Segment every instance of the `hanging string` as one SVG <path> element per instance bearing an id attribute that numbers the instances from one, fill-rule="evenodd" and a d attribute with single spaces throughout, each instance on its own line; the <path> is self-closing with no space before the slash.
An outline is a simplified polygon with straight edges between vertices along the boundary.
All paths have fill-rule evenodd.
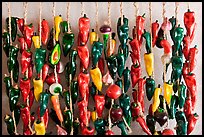
<path id="1" fill-rule="evenodd" d="M 96 25 L 95 23 L 96 27 L 95 29 L 96 29 L 97 32 L 98 28 L 98 2 L 95 2 L 96 8 L 96 16 L 95 14 L 96 21 Z"/>
<path id="2" fill-rule="evenodd" d="M 108 25 L 111 26 L 111 19 L 110 14 L 111 16 L 111 9 L 110 11 L 111 6 L 111 2 L 108 2 Z"/>
<path id="3" fill-rule="evenodd" d="M 138 2 L 134 2 L 134 4 L 133 4 L 135 8 L 135 22 L 136 22 L 138 14 L 139 14 L 139 11 Z M 135 36 L 137 39 L 137 34 L 135 30 Z"/>
<path id="4" fill-rule="evenodd" d="M 190 9 L 190 4 L 191 3 L 187 2 L 188 9 Z"/>
<path id="5" fill-rule="evenodd" d="M 24 7 L 24 23 L 27 24 L 27 7 L 28 3 L 26 2 L 23 3 Z"/>
<path id="6" fill-rule="evenodd" d="M 54 19 L 53 22 L 53 43 L 55 46 L 55 26 Z M 57 3 L 53 2 L 53 19 L 55 18 L 55 10 L 56 4 Z"/>
<path id="7" fill-rule="evenodd" d="M 149 2 L 149 9 L 150 23 L 150 32 L 151 42 L 150 40 L 151 44 L 151 51 L 152 49 L 152 2 Z"/>
<path id="8" fill-rule="evenodd" d="M 121 27 L 123 24 L 123 2 L 120 2 L 120 12 L 121 16 L 120 14 L 121 18 Z"/>
<path id="9" fill-rule="evenodd" d="M 84 4 L 85 3 L 81 2 L 81 16 L 85 15 L 84 14 Z"/>
<path id="10" fill-rule="evenodd" d="M 71 33 L 70 21 L 68 20 L 70 20 L 69 17 L 70 6 L 70 2 L 67 2 L 67 17 L 68 29 L 68 33 Z"/>
<path id="11" fill-rule="evenodd" d="M 165 20 L 165 16 L 166 10 L 165 11 L 166 2 L 163 2 L 162 5 L 163 13 L 162 11 L 163 22 Z"/>
<path id="12" fill-rule="evenodd" d="M 176 28 L 178 25 L 178 14 L 179 2 L 175 2 L 175 7 L 176 5 L 175 11 L 176 23 Z"/>
<path id="13" fill-rule="evenodd" d="M 42 3 L 40 1 L 40 12 L 39 10 L 40 18 L 39 24 L 40 26 L 39 34 L 40 42 L 40 47 L 41 45 L 41 24 L 42 16 L 41 18 L 42 14 L 41 16 L 42 12 Z"/>

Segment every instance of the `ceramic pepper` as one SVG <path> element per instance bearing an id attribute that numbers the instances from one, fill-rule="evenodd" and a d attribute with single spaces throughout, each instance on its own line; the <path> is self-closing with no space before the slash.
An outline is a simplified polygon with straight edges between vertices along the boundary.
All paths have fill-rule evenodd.
<path id="1" fill-rule="evenodd" d="M 92 62 L 93 66 L 96 66 L 98 62 L 100 57 L 102 56 L 103 45 L 104 44 L 98 41 L 94 41 L 92 45 L 91 56 L 92 54 Z"/>

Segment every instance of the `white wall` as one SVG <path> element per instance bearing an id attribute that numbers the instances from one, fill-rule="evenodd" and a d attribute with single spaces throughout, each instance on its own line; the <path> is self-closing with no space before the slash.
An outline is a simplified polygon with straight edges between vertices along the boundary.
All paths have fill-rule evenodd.
<path id="1" fill-rule="evenodd" d="M 202 52 L 202 4 L 201 2 L 194 2 L 190 3 L 190 10 L 195 11 L 196 17 L 197 27 L 195 37 L 192 46 L 197 45 L 199 50 L 197 57 L 197 64 L 194 72 L 196 75 L 197 82 L 198 96 L 197 102 L 195 110 L 199 115 L 200 117 L 198 121 L 192 134 L 202 134 L 202 70 L 201 62 Z M 78 20 L 81 15 L 81 6 L 80 2 L 71 2 L 70 7 L 70 21 L 72 28 L 73 33 L 74 33 L 76 37 L 78 32 Z M 28 6 L 27 23 L 33 23 L 35 27 L 35 31 L 37 31 L 37 25 L 39 21 L 39 2 L 28 2 Z M 154 72 L 156 84 L 162 84 L 162 72 L 163 72 L 161 60 L 160 58 L 163 53 L 163 49 L 154 48 L 155 70 Z M 125 16 L 129 19 L 129 26 L 130 30 L 129 33 L 132 37 L 132 29 L 135 24 L 135 7 L 133 6 L 133 2 L 124 2 L 123 5 L 123 12 Z M 3 120 L 5 114 L 10 114 L 8 99 L 5 93 L 5 86 L 2 79 L 2 108 L 2 134 L 7 134 L 5 122 L 4 124 Z M 120 15 L 120 2 L 111 2 L 111 20 L 113 31 L 117 32 L 116 31 L 116 27 L 117 21 Z M 49 21 L 50 28 L 53 23 L 52 6 L 52 2 L 43 2 L 42 5 L 42 17 Z M 90 2 L 88 3 L 84 3 L 84 10 L 87 15 L 91 21 L 91 28 L 95 28 L 95 2 Z M 158 20 L 161 25 L 162 21 L 162 2 L 152 2 L 152 21 Z M 108 19 L 108 2 L 99 2 L 99 27 L 103 25 L 104 21 Z M 22 2 L 11 2 L 11 15 L 22 18 L 24 13 L 23 4 Z M 146 21 L 145 28 L 149 31 L 149 19 L 148 2 L 139 2 L 139 14 L 141 15 L 146 12 Z M 178 20 L 182 27 L 184 27 L 183 18 L 184 12 L 188 11 L 187 10 L 187 2 L 180 2 L 178 14 Z M 66 20 L 66 2 L 56 2 L 56 15 L 62 14 L 62 18 Z M 166 2 L 166 16 L 169 18 L 175 15 L 175 6 L 173 2 Z M 5 20 L 8 15 L 8 11 L 5 1 L 2 4 L 2 31 L 5 27 Z M 140 127 L 138 123 L 132 122 L 133 134 L 144 134 Z M 6 57 L 4 53 L 2 55 L 2 74 L 8 73 L 6 63 Z M 142 70 L 143 72 L 142 77 L 147 75 L 144 68 L 143 54 L 145 53 L 145 49 L 143 46 L 142 49 L 141 54 L 142 58 Z M 52 131 L 54 133 L 56 132 L 56 128 L 50 118 L 50 120 L 48 128 L 48 132 Z M 147 114 L 148 107 L 151 102 L 147 100 L 145 94 L 145 114 Z M 175 120 L 170 120 L 168 127 L 172 129 L 176 126 Z M 20 122 L 18 126 L 18 130 L 22 135 L 22 122 Z M 32 111 L 36 112 L 36 107 L 40 104 L 35 102 L 33 103 L 36 104 L 33 106 Z M 115 134 L 121 134 L 117 127 L 113 127 Z M 128 59 L 126 65 L 130 67 L 131 64 L 130 59 Z M 93 109 L 93 102 L 90 98 L 90 108 Z M 64 109 L 64 103 L 61 98 L 62 109 Z M 170 72 L 167 73 L 167 79 L 170 78 Z M 52 108 L 51 101 L 49 101 L 49 108 Z M 65 88 L 65 81 L 61 82 Z M 63 56 L 62 61 L 67 62 Z M 168 40 L 172 43 L 169 35 Z M 64 77 L 62 74 L 61 77 L 64 81 Z M 128 90 L 129 94 L 131 93 L 131 89 Z M 119 42 L 117 37 L 117 47 Z M 77 36 L 75 41 L 75 47 L 76 43 Z M 19 53 L 19 58 L 21 56 Z M 47 86 L 45 84 L 45 89 Z M 102 91 L 105 93 L 105 90 Z"/>

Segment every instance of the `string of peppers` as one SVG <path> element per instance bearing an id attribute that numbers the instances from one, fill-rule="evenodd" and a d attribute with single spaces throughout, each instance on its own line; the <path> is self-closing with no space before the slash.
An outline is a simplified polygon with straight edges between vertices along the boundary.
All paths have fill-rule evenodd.
<path id="1" fill-rule="evenodd" d="M 4 119 L 7 125 L 8 133 L 12 135 L 17 134 L 17 126 L 21 115 L 23 122 L 23 135 L 29 135 L 33 134 L 40 135 L 45 135 L 48 122 L 48 99 L 51 92 L 51 99 L 54 109 L 51 109 L 50 116 L 55 122 L 58 130 L 58 135 L 78 134 L 79 124 L 83 135 L 94 135 L 96 130 L 97 135 L 113 135 L 112 127 L 116 125 L 121 129 L 121 134 L 126 135 L 131 132 L 130 125 L 132 119 L 138 121 L 144 132 L 150 135 L 152 134 L 173 135 L 173 130 L 168 128 L 163 129 L 168 126 L 168 119 L 175 119 L 177 123 L 175 130 L 177 135 L 186 135 L 192 132 L 199 117 L 197 113 L 194 112 L 197 96 L 196 77 L 193 71 L 196 65 L 196 54 L 198 54 L 197 46 L 190 48 L 191 44 L 194 38 L 196 26 L 195 17 L 195 13 L 191 11 L 188 3 L 188 11 L 184 13 L 184 24 L 187 31 L 184 35 L 184 29 L 178 23 L 178 3 L 176 3 L 175 16 L 169 19 L 165 16 L 165 2 L 163 2 L 163 22 L 160 28 L 157 20 L 152 23 L 151 10 L 151 2 L 149 3 L 150 19 L 150 32 L 144 30 L 145 16 L 138 16 L 138 4 L 134 3 L 136 10 L 136 27 L 134 26 L 131 39 L 128 35 L 128 20 L 123 14 L 121 1 L 120 8 L 121 17 L 118 19 L 117 28 L 117 33 L 120 43 L 117 54 L 114 53 L 116 48 L 115 33 L 111 31 L 110 14 L 110 1 L 108 6 L 109 18 L 109 23 L 102 26 L 100 30 L 103 36 L 104 43 L 101 42 L 97 33 L 93 28 L 89 34 L 90 21 L 84 13 L 84 5 L 82 2 L 82 15 L 85 15 L 79 19 L 79 29 L 77 50 L 73 48 L 74 40 L 74 35 L 71 31 L 69 19 L 69 1 L 67 4 L 67 21 L 63 21 L 61 15 L 55 17 L 55 3 L 53 3 L 53 11 L 54 23 L 53 28 L 50 32 L 48 23 L 45 19 L 41 20 L 41 2 L 40 9 L 39 36 L 35 33 L 32 24 L 27 25 L 26 19 L 27 11 L 27 2 L 24 6 L 25 10 L 23 19 L 9 16 L 6 20 L 7 24 L 7 30 L 3 34 L 3 48 L 5 53 L 8 58 L 8 68 L 10 76 L 5 75 L 4 82 L 6 86 L 6 92 L 9 99 L 9 103 L 12 116 L 6 115 Z M 157 48 L 164 49 L 164 53 L 161 58 L 163 66 L 163 96 L 161 86 L 155 87 L 155 82 L 153 78 L 154 64 L 154 58 L 152 48 L 156 45 Z M 144 57 L 146 71 L 149 78 L 141 78 L 141 48 L 144 36 L 145 40 L 146 50 Z M 19 70 L 17 57 L 19 48 L 11 45 L 15 40 L 17 35 L 20 44 L 21 62 L 21 72 L 24 76 L 19 81 L 19 85 L 13 85 L 13 82 L 18 83 Z M 33 65 L 31 47 L 33 41 L 35 48 L 35 65 L 37 76 L 33 80 L 33 84 L 34 88 L 31 88 L 30 79 L 31 81 L 33 70 Z M 150 105 L 148 114 L 145 122 L 144 109 L 144 86 L 145 84 L 146 94 L 149 101 L 153 98 L 153 103 Z M 62 42 L 62 48 L 65 58 L 68 54 L 68 62 L 65 68 L 60 60 L 61 50 L 59 41 L 61 29 L 63 33 Z M 68 89 L 62 92 L 62 87 L 58 73 L 62 73 L 65 69 L 66 73 L 66 77 L 68 84 Z M 89 63 L 88 38 L 90 38 L 92 63 L 92 68 L 90 72 L 92 83 L 89 88 L 90 77 L 88 71 Z M 36 121 L 33 113 L 30 112 L 34 100 L 34 96 L 37 102 L 41 103 L 37 110 L 38 117 Z M 128 39 L 131 47 L 130 55 L 133 64 L 130 71 L 125 65 L 129 52 L 127 43 Z M 88 108 L 89 91 L 94 100 L 96 106 L 92 114 Z M 74 119 L 74 105 L 78 98 L 78 91 L 79 89 L 80 99 L 77 103 L 79 110 L 80 117 Z M 62 112 L 60 108 L 59 96 L 60 94 L 65 100 L 66 109 Z M 76 56 L 79 55 L 80 63 L 80 73 L 76 78 Z M 127 94 L 130 84 L 130 77 L 132 84 L 132 94 L 134 102 L 130 103 L 130 98 Z M 171 62 L 172 64 L 172 71 L 170 80 L 166 81 L 166 73 Z M 47 49 L 51 51 L 48 57 L 49 64 L 45 61 L 46 57 L 46 50 L 41 47 L 47 45 Z M 104 106 L 109 109 L 109 113 L 107 121 L 103 115 Z M 96 30 L 98 30 L 98 3 L 96 3 Z M 170 44 L 167 39 L 167 32 L 170 31 L 170 35 L 173 42 L 172 49 Z M 50 93 L 47 91 L 43 92 L 44 81 L 48 84 Z M 102 84 L 108 85 L 105 96 L 102 92 Z M 162 131 L 158 131 L 154 128 L 157 121 L 162 128 Z M 21 91 L 23 100 L 22 106 L 18 102 Z M 91 115 L 95 129 L 89 125 Z M 106 59 L 107 73 L 104 73 L 104 61 Z M 50 68 L 54 68 L 54 73 L 48 74 Z M 17 33 L 17 26 L 22 35 Z M 31 129 L 34 123 L 35 132 Z M 183 64 L 183 54 L 186 60 Z M 8 7 L 10 13 L 10 4 Z M 169 56 L 172 51 L 172 57 Z M 184 79 L 182 82 L 182 75 Z"/>

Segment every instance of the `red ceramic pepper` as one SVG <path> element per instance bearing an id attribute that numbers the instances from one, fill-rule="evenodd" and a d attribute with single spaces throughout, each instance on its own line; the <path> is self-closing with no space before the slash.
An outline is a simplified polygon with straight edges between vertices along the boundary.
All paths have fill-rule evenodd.
<path id="1" fill-rule="evenodd" d="M 100 70 L 102 75 L 106 74 L 105 73 L 104 68 L 105 70 L 104 63 L 105 65 L 104 58 L 102 57 L 100 57 L 98 63 L 98 67 Z"/>
<path id="2" fill-rule="evenodd" d="M 189 98 L 187 98 L 184 105 L 184 112 L 187 119 L 188 117 L 189 116 L 192 114 L 192 106 L 191 99 Z"/>
<path id="3" fill-rule="evenodd" d="M 137 39 L 139 42 L 140 48 L 142 46 L 142 42 L 143 40 L 142 35 L 144 32 L 145 23 L 145 19 L 144 15 L 146 14 L 141 15 L 143 16 L 137 16 L 136 23 L 136 29 L 137 35 Z"/>
<path id="4" fill-rule="evenodd" d="M 31 23 L 30 25 L 25 25 L 24 28 L 24 34 L 23 32 L 25 40 L 27 44 L 27 48 L 30 49 L 31 47 L 32 41 L 32 37 L 34 34 L 34 27 Z"/>
<path id="5" fill-rule="evenodd" d="M 111 130 L 107 130 L 105 134 L 106 135 L 114 135 L 114 132 Z"/>
<path id="6" fill-rule="evenodd" d="M 148 112 L 149 115 L 153 115 L 152 106 L 152 104 L 150 104 Z"/>
<path id="7" fill-rule="evenodd" d="M 44 64 L 42 68 L 42 80 L 43 80 L 43 83 L 47 77 L 48 75 L 48 72 L 49 72 L 49 65 L 48 64 Z M 40 73 L 38 74 L 38 77 L 40 77 Z M 59 77 L 58 80 L 61 78 Z M 49 80 L 48 80 L 49 81 Z M 58 82 L 59 82 L 59 81 Z M 49 83 L 49 82 L 48 83 Z"/>
<path id="8" fill-rule="evenodd" d="M 31 108 L 33 104 L 35 96 L 34 98 L 34 88 L 31 88 L 29 94 L 29 108 Z"/>
<path id="9" fill-rule="evenodd" d="M 133 40 L 129 42 L 129 43 L 131 47 L 132 51 L 130 51 L 130 55 L 132 60 L 132 63 L 135 65 L 137 62 L 138 60 L 139 65 L 141 61 L 141 57 L 140 50 L 141 50 L 139 45 L 139 41 L 137 39 L 133 39 Z"/>
<path id="10" fill-rule="evenodd" d="M 31 60 L 31 63 L 29 67 L 28 68 L 28 78 L 31 79 L 32 78 L 33 70 L 33 66 L 34 66 Z"/>
<path id="11" fill-rule="evenodd" d="M 116 99 L 119 98 L 122 93 L 122 92 L 119 86 L 115 84 L 111 84 L 113 85 L 110 85 L 106 91 L 107 96 L 112 99 Z"/>
<path id="12" fill-rule="evenodd" d="M 143 117 L 139 116 L 136 120 L 140 125 L 142 127 L 143 131 L 149 135 L 152 135 L 151 132 L 146 124 L 145 119 Z"/>
<path id="13" fill-rule="evenodd" d="M 48 40 L 49 36 L 50 29 L 49 28 L 48 21 L 44 19 L 43 19 L 41 23 L 41 41 L 43 45 L 47 45 Z"/>
<path id="14" fill-rule="evenodd" d="M 24 74 L 30 65 L 31 64 L 32 56 L 32 52 L 30 52 L 26 50 L 25 49 L 22 53 L 21 60 L 21 73 Z"/>
<path id="15" fill-rule="evenodd" d="M 156 43 L 157 37 L 158 39 L 158 35 L 159 25 L 158 20 L 156 20 L 156 21 L 152 23 L 152 46 L 154 47 Z"/>
<path id="16" fill-rule="evenodd" d="M 136 64 L 137 65 L 132 65 L 131 68 L 131 73 L 130 71 L 131 76 L 132 86 L 132 88 L 134 88 L 139 79 L 141 75 L 141 69 L 140 65 Z"/>
<path id="17" fill-rule="evenodd" d="M 187 119 L 188 123 L 187 131 L 187 135 L 188 135 L 192 132 L 195 127 L 196 123 L 199 118 L 199 116 L 196 112 L 195 114 L 190 114 Z"/>
<path id="18" fill-rule="evenodd" d="M 170 129 L 164 129 L 162 133 L 162 135 L 174 135 L 174 132 Z"/>
<path id="19" fill-rule="evenodd" d="M 51 74 L 48 74 L 45 80 L 45 82 L 49 85 L 54 84 L 52 83 L 56 83 L 55 76 L 55 74 L 53 73 L 49 73 Z M 61 81 L 60 76 L 61 75 L 57 74 L 58 82 L 59 84 Z"/>
<path id="20" fill-rule="evenodd" d="M 17 21 L 17 23 L 18 27 L 22 34 L 23 34 L 24 28 L 24 18 L 19 18 Z"/>
<path id="21" fill-rule="evenodd" d="M 98 117 L 102 117 L 103 109 L 104 111 L 105 101 L 105 96 L 103 95 L 95 95 L 94 98 L 95 102 L 96 110 Z"/>
<path id="22" fill-rule="evenodd" d="M 19 38 L 18 36 L 18 41 L 20 44 L 20 53 L 21 53 L 26 49 L 27 45 L 24 37 L 20 36 Z"/>
<path id="23" fill-rule="evenodd" d="M 138 97 L 138 90 L 137 89 L 133 89 L 132 95 L 134 102 L 138 102 L 137 95 Z"/>
<path id="24" fill-rule="evenodd" d="M 189 67 L 189 63 L 186 59 L 185 63 L 183 63 L 182 74 L 184 76 L 185 76 L 190 72 Z"/>
<path id="25" fill-rule="evenodd" d="M 191 12 L 189 8 L 188 11 L 184 13 L 184 24 L 187 30 L 187 36 L 190 36 L 191 41 L 191 43 L 194 37 L 196 26 L 197 25 L 195 21 L 195 14 L 192 10 Z"/>
<path id="26" fill-rule="evenodd" d="M 139 103 L 133 102 L 131 104 L 131 114 L 133 118 L 136 118 L 141 115 L 141 111 L 142 111 L 141 105 L 137 105 L 140 103 L 138 102 Z"/>
<path id="27" fill-rule="evenodd" d="M 142 112 L 144 112 L 145 107 L 144 109 L 145 105 L 144 107 L 144 85 L 146 82 L 145 76 L 144 78 L 139 78 L 138 83 L 138 98 L 137 96 L 138 102 L 140 102 L 142 108 Z"/>
<path id="28" fill-rule="evenodd" d="M 79 91 L 80 95 L 83 100 L 86 95 L 86 100 L 88 103 L 89 93 L 89 87 L 90 77 L 88 73 L 86 74 L 82 72 L 80 72 L 78 76 L 78 77 L 77 81 L 78 79 Z"/>
<path id="29" fill-rule="evenodd" d="M 162 39 L 160 43 L 161 45 L 164 49 L 164 54 L 170 54 L 171 50 L 171 46 L 169 42 L 167 41 L 169 40 L 163 39 L 163 41 Z"/>
<path id="30" fill-rule="evenodd" d="M 22 95 L 24 104 L 25 102 L 26 104 L 27 98 L 29 96 L 30 92 L 30 79 L 26 79 L 22 78 L 20 80 L 20 88 Z"/>
<path id="31" fill-rule="evenodd" d="M 32 135 L 32 133 L 29 127 L 28 127 L 24 130 L 23 131 L 23 135 Z M 31 115 L 31 128 L 33 124 L 35 120 L 35 119 L 34 115 Z"/>
<path id="32" fill-rule="evenodd" d="M 195 74 L 190 72 L 191 73 L 189 73 L 186 75 L 184 75 L 184 79 L 188 90 L 189 90 L 191 98 L 192 100 L 193 98 L 192 103 L 192 110 L 194 110 L 196 102 L 197 90 L 196 79 Z"/>
<path id="33" fill-rule="evenodd" d="M 80 62 L 85 69 L 88 69 L 89 63 L 89 51 L 87 45 L 83 46 L 79 46 L 77 47 L 78 55 L 80 59 Z"/>
<path id="34" fill-rule="evenodd" d="M 79 19 L 79 25 L 78 23 L 79 27 L 79 31 L 78 40 L 78 45 L 83 46 L 84 44 L 85 46 L 88 40 L 89 35 L 90 23 L 90 19 L 86 17 L 86 14 L 84 14 L 84 16 L 80 18 Z"/>
<path id="35" fill-rule="evenodd" d="M 23 106 L 25 107 L 21 108 L 21 117 L 23 121 L 23 130 L 25 131 L 27 128 L 29 123 L 29 119 L 31 119 L 30 110 L 31 109 L 27 106 Z"/>
<path id="36" fill-rule="evenodd" d="M 81 131 L 82 135 L 94 135 L 94 133 L 95 129 L 91 127 L 86 127 L 82 128 L 82 133 Z"/>
<path id="37" fill-rule="evenodd" d="M 196 56 L 198 53 L 197 44 L 195 47 L 191 48 L 190 47 L 189 54 L 189 59 L 190 67 L 190 71 L 191 73 L 194 69 L 196 65 L 197 60 L 196 62 Z"/>
<path id="38" fill-rule="evenodd" d="M 82 124 L 83 122 L 83 125 L 86 125 L 87 123 L 87 117 L 88 119 L 87 115 L 88 117 L 87 113 L 87 109 L 86 109 L 88 104 L 89 103 L 84 100 L 83 100 L 79 102 L 78 102 L 77 106 L 78 104 L 79 114 L 79 119 Z"/>
<path id="39" fill-rule="evenodd" d="M 48 125 L 49 115 L 49 109 L 47 108 L 43 116 L 41 118 L 40 115 L 40 107 L 38 107 L 37 111 L 38 119 L 39 119 L 44 122 L 46 129 Z"/>
<path id="40" fill-rule="evenodd" d="M 185 35 L 183 39 L 183 43 L 184 47 L 182 51 L 186 60 L 189 60 L 189 56 L 190 44 L 191 44 L 190 41 L 190 37 Z"/>

